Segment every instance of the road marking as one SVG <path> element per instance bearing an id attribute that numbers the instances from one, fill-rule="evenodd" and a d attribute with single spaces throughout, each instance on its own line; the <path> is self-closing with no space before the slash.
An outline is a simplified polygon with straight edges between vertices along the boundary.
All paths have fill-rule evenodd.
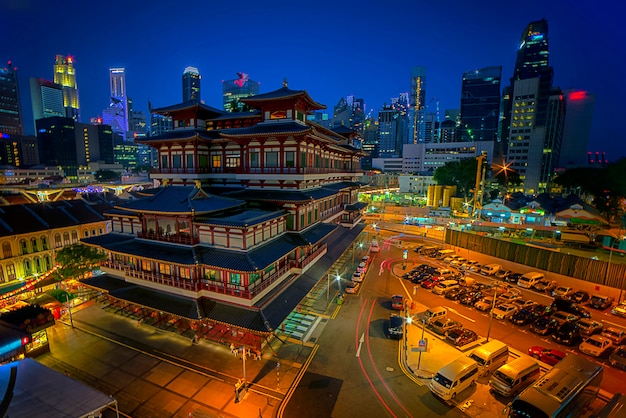
<path id="1" fill-rule="evenodd" d="M 362 345 L 364 341 L 364 333 L 360 336 L 359 345 L 357 350 L 356 357 L 360 357 L 360 353 L 362 346 Z"/>
<path id="2" fill-rule="evenodd" d="M 464 318 L 472 322 L 476 322 L 475 320 L 469 317 L 465 316 L 461 314 L 455 310 L 447 306 L 446 307 L 447 309 L 452 312 L 463 318 Z"/>

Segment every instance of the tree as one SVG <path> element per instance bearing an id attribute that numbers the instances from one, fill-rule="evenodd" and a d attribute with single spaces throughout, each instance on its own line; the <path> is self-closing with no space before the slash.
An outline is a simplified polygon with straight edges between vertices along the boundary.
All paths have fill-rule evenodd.
<path id="1" fill-rule="evenodd" d="M 103 182 L 110 181 L 119 180 L 121 175 L 111 170 L 98 170 L 95 174 L 95 179 L 98 181 Z"/>
<path id="2" fill-rule="evenodd" d="M 476 158 L 465 158 L 457 161 L 451 161 L 436 169 L 433 176 L 438 185 L 456 185 L 458 194 L 467 198 L 475 187 L 477 167 L 478 162 Z M 485 169 L 489 172 L 489 166 Z"/>
<path id="3" fill-rule="evenodd" d="M 605 168 L 599 168 L 587 167 L 570 169 L 559 175 L 553 181 L 562 186 L 581 190 L 593 197 L 592 203 L 597 210 L 608 218 L 610 222 L 614 221 L 616 216 L 623 210 L 624 199 L 626 198 L 626 182 L 623 177 L 626 170 L 626 159 L 621 159 L 620 161 L 610 164 Z"/>
<path id="4" fill-rule="evenodd" d="M 53 273 L 56 280 L 61 281 L 72 278 L 80 278 L 98 266 L 99 262 L 106 260 L 106 255 L 95 248 L 87 246 L 83 244 L 77 243 L 63 248 L 57 252 L 56 261 L 59 266 Z"/>

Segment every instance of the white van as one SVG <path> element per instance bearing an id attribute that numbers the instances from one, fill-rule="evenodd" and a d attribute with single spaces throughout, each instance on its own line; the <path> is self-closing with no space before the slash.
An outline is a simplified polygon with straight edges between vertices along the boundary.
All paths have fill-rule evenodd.
<path id="1" fill-rule="evenodd" d="M 437 319 L 442 318 L 447 316 L 447 309 L 443 307 L 440 306 L 432 308 L 429 308 L 424 312 L 423 317 L 426 324 L 429 324 Z"/>
<path id="2" fill-rule="evenodd" d="M 545 278 L 544 274 L 536 272 L 530 272 L 526 273 L 519 278 L 517 284 L 520 287 L 529 289 L 529 288 L 533 287 L 536 283 Z"/>
<path id="3" fill-rule="evenodd" d="M 500 341 L 496 340 L 492 340 L 481 346 L 476 348 L 467 355 L 477 362 L 479 366 L 480 375 L 486 375 L 504 365 L 508 359 L 509 351 L 507 345 Z"/>
<path id="4" fill-rule="evenodd" d="M 491 389 L 506 397 L 515 396 L 532 383 L 540 376 L 540 368 L 538 362 L 527 356 L 522 356 L 508 363 L 503 365 L 494 372 L 489 382 Z"/>
<path id="5" fill-rule="evenodd" d="M 498 264 L 486 264 L 488 265 L 484 265 L 481 269 L 481 273 L 487 275 L 493 275 L 502 268 L 502 266 Z"/>
<path id="6" fill-rule="evenodd" d="M 476 382 L 478 377 L 479 367 L 475 361 L 465 356 L 461 356 L 449 364 L 439 370 L 430 382 L 429 387 L 433 394 L 445 400 L 453 399 L 461 392 Z"/>
<path id="7" fill-rule="evenodd" d="M 441 295 L 445 293 L 449 290 L 460 287 L 459 286 L 459 282 L 456 280 L 443 280 L 433 287 L 432 291 L 434 294 Z"/>

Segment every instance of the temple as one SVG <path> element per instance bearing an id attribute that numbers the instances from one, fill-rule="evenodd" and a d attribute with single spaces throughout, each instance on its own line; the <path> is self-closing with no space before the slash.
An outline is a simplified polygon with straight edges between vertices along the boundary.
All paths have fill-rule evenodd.
<path id="1" fill-rule="evenodd" d="M 186 102 L 152 111 L 172 118 L 173 130 L 163 135 L 135 140 L 157 150 L 159 165 L 150 175 L 160 186 L 140 192 L 135 199 L 118 205 L 104 214 L 112 223 L 112 233 L 82 239 L 83 243 L 102 249 L 109 257 L 102 267 L 104 274 L 85 280 L 85 284 L 101 292 L 103 301 L 114 309 L 149 320 L 155 325 L 177 327 L 179 332 L 223 342 L 237 342 L 259 349 L 312 285 L 298 283 L 303 274 L 326 253 L 328 242 L 347 228 L 352 228 L 360 222 L 364 205 L 358 202 L 360 170 L 359 161 L 364 156 L 356 133 L 344 128 L 333 131 L 307 120 L 307 115 L 326 107 L 312 100 L 305 90 L 290 90 L 285 82 L 279 90 L 240 100 L 254 112 L 228 113 L 197 102 Z M 289 298 L 275 296 L 289 291 Z"/>

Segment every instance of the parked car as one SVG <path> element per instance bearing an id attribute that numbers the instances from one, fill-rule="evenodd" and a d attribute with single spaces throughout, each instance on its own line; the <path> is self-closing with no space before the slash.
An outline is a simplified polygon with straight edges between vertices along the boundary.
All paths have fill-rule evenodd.
<path id="1" fill-rule="evenodd" d="M 464 293 L 460 296 L 459 300 L 461 304 L 470 306 L 474 306 L 476 302 L 477 302 L 485 296 L 481 290 L 468 290 L 468 291 Z"/>
<path id="2" fill-rule="evenodd" d="M 626 300 L 622 301 L 611 310 L 611 314 L 622 317 L 626 317 Z"/>
<path id="3" fill-rule="evenodd" d="M 494 300 L 493 296 L 486 296 L 481 299 L 474 304 L 474 307 L 480 311 L 485 312 L 491 310 L 493 306 Z"/>
<path id="4" fill-rule="evenodd" d="M 557 286 L 557 282 L 553 280 L 543 279 L 536 283 L 533 287 L 536 291 L 547 293 L 551 293 Z"/>
<path id="5" fill-rule="evenodd" d="M 443 277 L 442 279 L 441 276 L 436 276 L 423 280 L 420 284 L 420 286 L 427 289 L 431 289 L 435 287 L 440 281 L 443 281 Z"/>
<path id="6" fill-rule="evenodd" d="M 449 265 L 455 267 L 459 267 L 464 263 L 468 260 L 467 259 L 463 257 L 458 257 L 454 259 L 449 263 Z"/>
<path id="7" fill-rule="evenodd" d="M 345 291 L 345 292 L 350 294 L 354 294 L 357 292 L 360 287 L 360 284 L 361 283 L 352 281 L 346 286 Z"/>
<path id="8" fill-rule="evenodd" d="M 540 335 L 546 335 L 551 334 L 558 328 L 559 324 L 556 320 L 548 316 L 542 316 L 533 321 L 530 326 L 530 330 L 534 333 Z"/>
<path id="9" fill-rule="evenodd" d="M 580 318 L 579 316 L 566 312 L 562 311 L 558 311 L 553 314 L 552 314 L 551 318 L 557 321 L 560 325 L 564 323 L 569 322 L 573 323 L 579 320 Z"/>
<path id="10" fill-rule="evenodd" d="M 503 303 L 496 306 L 492 313 L 493 317 L 497 319 L 507 319 L 518 311 L 518 307 L 511 303 Z"/>
<path id="11" fill-rule="evenodd" d="M 542 304 L 538 304 L 531 307 L 531 310 L 535 318 L 542 316 L 548 316 L 553 315 L 554 311 L 551 306 Z"/>
<path id="12" fill-rule="evenodd" d="M 591 316 L 590 312 L 585 308 L 581 306 L 575 302 L 569 299 L 560 297 L 555 297 L 551 305 L 552 309 L 559 312 L 565 312 L 570 313 L 576 315 L 580 317 L 590 318 Z"/>
<path id="13" fill-rule="evenodd" d="M 521 309 L 511 316 L 509 319 L 511 322 L 517 325 L 525 325 L 533 321 L 535 318 L 531 309 L 525 308 Z"/>
<path id="14" fill-rule="evenodd" d="M 565 322 L 559 326 L 559 327 L 552 335 L 553 340 L 559 343 L 564 345 L 571 346 L 579 343 L 582 339 L 579 328 L 577 327 L 576 323 L 569 322 Z"/>
<path id="15" fill-rule="evenodd" d="M 612 297 L 601 295 L 592 295 L 589 302 L 589 306 L 596 309 L 602 310 L 606 309 L 612 305 L 613 299 Z"/>
<path id="16" fill-rule="evenodd" d="M 511 293 L 513 292 L 508 292 L 498 296 L 498 302 L 511 303 L 515 300 L 521 298 L 521 294 Z"/>
<path id="17" fill-rule="evenodd" d="M 351 279 L 351 281 L 358 282 L 362 282 L 364 277 L 364 273 L 363 272 L 355 271 L 352 276 Z"/>
<path id="18" fill-rule="evenodd" d="M 389 324 L 387 330 L 387 334 L 386 334 L 388 338 L 401 339 L 403 335 L 404 319 L 403 317 L 398 315 L 392 314 L 390 317 Z"/>
<path id="19" fill-rule="evenodd" d="M 501 269 L 497 271 L 496 271 L 494 275 L 494 277 L 498 279 L 503 280 L 507 277 L 512 273 L 510 270 Z"/>
<path id="20" fill-rule="evenodd" d="M 459 266 L 460 269 L 465 270 L 469 270 L 476 264 L 478 264 L 478 261 L 474 260 L 468 260 Z"/>
<path id="21" fill-rule="evenodd" d="M 566 353 L 557 349 L 547 348 L 540 346 L 533 346 L 528 348 L 528 355 L 551 366 L 553 366 L 560 361 L 566 356 Z"/>
<path id="22" fill-rule="evenodd" d="M 444 293 L 444 297 L 447 299 L 454 300 L 458 300 L 466 291 L 467 290 L 461 287 L 457 287 L 449 290 Z"/>
<path id="23" fill-rule="evenodd" d="M 404 307 L 404 297 L 401 295 L 392 295 L 391 300 L 392 298 L 391 307 L 392 309 L 397 310 L 402 310 Z"/>
<path id="24" fill-rule="evenodd" d="M 587 302 L 590 298 L 591 297 L 589 293 L 585 291 L 581 290 L 579 290 L 570 295 L 570 299 L 580 304 Z"/>
<path id="25" fill-rule="evenodd" d="M 626 343 L 626 331 L 615 327 L 606 327 L 601 333 L 601 335 L 608 338 L 612 340 L 614 344 L 618 346 Z"/>
<path id="26" fill-rule="evenodd" d="M 463 328 L 463 325 L 459 322 L 455 320 L 448 318 L 443 317 L 431 322 L 429 325 L 434 332 L 440 335 L 445 335 L 451 330 L 459 328 Z"/>
<path id="27" fill-rule="evenodd" d="M 609 357 L 609 361 L 612 366 L 621 368 L 622 369 L 626 369 L 626 345 L 621 345 L 616 347 Z"/>
<path id="28" fill-rule="evenodd" d="M 511 273 L 504 278 L 505 281 L 509 283 L 517 284 L 518 280 L 524 275 L 522 273 L 518 273 L 512 272 L 514 273 Z"/>
<path id="29" fill-rule="evenodd" d="M 580 330 L 580 332 L 583 337 L 587 337 L 592 335 L 601 333 L 604 328 L 604 324 L 600 322 L 594 320 L 590 318 L 582 318 L 577 321 L 577 325 Z"/>
<path id="30" fill-rule="evenodd" d="M 456 346 L 463 346 L 478 340 L 478 335 L 475 331 L 468 329 L 462 328 L 454 329 L 448 332 L 447 336 L 447 340 Z"/>
<path id="31" fill-rule="evenodd" d="M 579 346 L 579 351 L 585 354 L 590 355 L 594 357 L 600 357 L 608 353 L 613 347 L 613 341 L 609 338 L 605 337 L 601 335 L 592 335 L 582 342 Z"/>
<path id="32" fill-rule="evenodd" d="M 553 290 L 552 295 L 552 296 L 557 297 L 567 298 L 574 293 L 574 289 L 572 287 L 566 286 L 558 286 L 557 288 Z"/>
<path id="33" fill-rule="evenodd" d="M 529 308 L 535 305 L 537 303 L 533 301 L 528 299 L 517 298 L 511 302 L 518 307 L 520 309 Z"/>

